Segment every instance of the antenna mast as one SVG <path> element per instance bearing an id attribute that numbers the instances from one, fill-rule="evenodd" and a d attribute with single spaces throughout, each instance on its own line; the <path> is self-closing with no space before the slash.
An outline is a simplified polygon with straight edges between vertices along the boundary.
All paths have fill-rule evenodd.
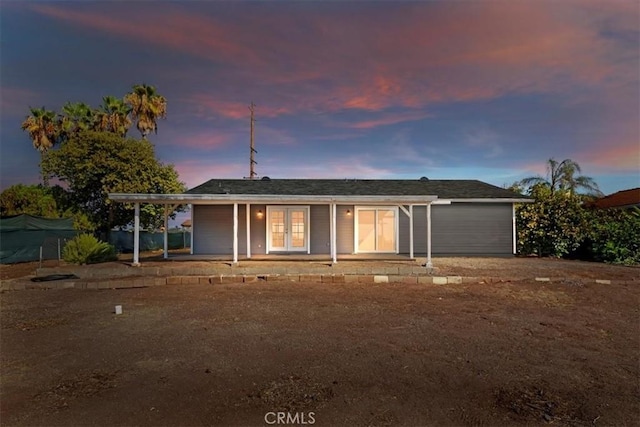
<path id="1" fill-rule="evenodd" d="M 250 170 L 249 179 L 252 180 L 257 176 L 257 174 L 254 169 L 254 166 L 258 163 L 254 159 L 254 154 L 258 152 L 254 149 L 254 122 L 255 124 L 254 113 L 255 105 L 252 101 L 249 107 L 251 113 L 250 118 Z"/>

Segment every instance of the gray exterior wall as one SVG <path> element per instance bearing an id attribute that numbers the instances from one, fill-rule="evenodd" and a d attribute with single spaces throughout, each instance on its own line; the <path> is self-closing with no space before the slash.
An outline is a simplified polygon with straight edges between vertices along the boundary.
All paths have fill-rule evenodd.
<path id="1" fill-rule="evenodd" d="M 513 250 L 512 221 L 512 203 L 454 203 L 450 205 L 432 205 L 432 255 L 511 255 Z M 228 205 L 194 206 L 193 216 L 194 254 L 233 254 L 233 205 Z M 330 254 L 330 234 L 329 205 L 310 205 L 310 254 Z M 353 205 L 338 205 L 337 210 L 337 254 L 350 254 L 354 252 L 354 226 L 355 210 Z M 251 235 L 251 254 L 266 254 L 266 205 L 251 205 L 250 219 Z M 417 206 L 413 208 L 414 222 L 414 255 L 426 255 L 426 206 Z M 409 218 L 400 208 L 399 213 L 399 253 L 409 254 Z M 246 254 L 246 229 L 245 204 L 238 206 L 238 246 L 240 255 Z M 263 211 L 263 218 L 257 218 L 258 209 Z M 351 216 L 347 215 L 347 210 L 351 210 Z"/>
<path id="2" fill-rule="evenodd" d="M 414 230 L 414 255 L 419 254 L 426 254 L 427 231 L 426 212 L 426 206 L 413 206 Z M 409 217 L 399 208 L 399 252 L 402 254 L 409 254 L 410 248 Z M 409 210 L 408 206 L 404 207 Z M 432 230 L 434 224 L 432 222 Z"/>
<path id="3" fill-rule="evenodd" d="M 193 210 L 193 231 L 194 235 L 193 254 L 214 254 L 227 255 L 233 253 L 233 205 L 194 205 Z M 252 254 L 264 254 L 266 238 L 266 209 L 264 205 L 250 205 L 251 249 Z M 242 204 L 238 206 L 238 254 L 246 254 L 246 205 Z M 263 219 L 257 218 L 258 209 L 263 211 Z"/>
<path id="4" fill-rule="evenodd" d="M 512 218 L 512 203 L 454 203 L 450 205 L 437 205 L 432 207 L 432 255 L 509 255 L 513 253 Z"/>
<path id="5" fill-rule="evenodd" d="M 330 254 L 330 225 L 329 206 L 325 205 L 311 205 L 310 208 L 310 250 L 311 254 Z"/>
<path id="6" fill-rule="evenodd" d="M 337 233 L 336 238 L 337 254 L 352 254 L 354 251 L 354 231 L 355 211 L 353 205 L 338 205 L 336 208 L 336 225 Z M 351 216 L 347 215 L 347 210 L 350 210 Z"/>
<path id="7" fill-rule="evenodd" d="M 215 205 L 207 206 L 201 206 L 195 205 L 193 208 L 193 231 L 194 235 L 193 250 L 193 254 L 228 254 L 233 253 L 233 223 L 232 219 L 233 207 L 229 205 L 219 206 Z M 240 242 L 241 237 L 239 232 L 238 238 Z"/>

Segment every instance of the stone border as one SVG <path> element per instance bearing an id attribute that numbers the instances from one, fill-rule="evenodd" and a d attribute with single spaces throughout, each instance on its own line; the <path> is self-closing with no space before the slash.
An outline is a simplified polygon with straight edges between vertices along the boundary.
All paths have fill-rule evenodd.
<path id="1" fill-rule="evenodd" d="M 35 282 L 20 280 L 10 280 L 2 282 L 0 291 L 35 289 L 123 289 L 148 287 L 202 284 L 232 284 L 264 282 L 308 282 L 333 284 L 356 283 L 379 284 L 429 284 L 438 285 L 467 284 L 471 283 L 486 284 L 527 280 L 533 280 L 546 283 L 551 282 L 559 283 L 568 280 L 563 278 L 531 278 L 527 277 L 511 278 L 489 277 L 435 276 L 370 275 L 348 274 L 267 274 L 263 275 L 208 275 L 204 276 L 186 275 L 159 277 L 142 277 L 138 276 L 116 277 L 108 279 L 66 280 L 43 282 Z M 636 283 L 636 281 L 625 281 L 605 279 L 573 280 L 573 282 L 602 284 L 621 283 Z"/>

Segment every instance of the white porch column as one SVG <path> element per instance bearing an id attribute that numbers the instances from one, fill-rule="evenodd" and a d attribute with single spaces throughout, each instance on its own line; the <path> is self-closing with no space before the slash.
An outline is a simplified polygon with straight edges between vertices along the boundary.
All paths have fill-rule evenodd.
<path id="1" fill-rule="evenodd" d="M 190 213 L 191 224 L 190 231 L 190 253 L 192 256 L 194 252 L 193 248 L 194 240 L 194 206 L 195 205 L 191 204 L 189 205 Z"/>
<path id="2" fill-rule="evenodd" d="M 427 250 L 426 267 L 428 268 L 432 268 L 431 249 L 431 202 L 429 202 L 426 207 L 427 219 Z"/>
<path id="3" fill-rule="evenodd" d="M 336 219 L 337 215 L 337 210 L 336 203 L 332 203 L 331 210 L 332 216 L 331 214 L 332 228 L 331 226 L 332 233 L 331 237 L 332 257 L 332 262 L 337 264 L 337 229 L 336 225 L 337 221 Z"/>
<path id="4" fill-rule="evenodd" d="M 248 202 L 245 207 L 246 211 L 246 255 L 249 260 L 251 257 L 251 248 L 250 227 L 250 205 Z"/>
<path id="5" fill-rule="evenodd" d="M 512 203 L 512 236 L 513 254 L 515 255 L 517 252 L 517 241 L 516 220 L 516 208 L 515 203 Z"/>
<path id="6" fill-rule="evenodd" d="M 409 221 L 410 233 L 409 238 L 410 242 L 410 259 L 414 259 L 414 231 L 413 210 L 413 205 L 409 205 Z"/>
<path id="7" fill-rule="evenodd" d="M 134 205 L 134 241 L 133 266 L 140 266 L 139 259 L 139 238 L 140 216 L 140 205 L 138 201 Z"/>
<path id="8" fill-rule="evenodd" d="M 238 203 L 236 202 L 233 206 L 233 264 L 238 263 Z"/>
<path id="9" fill-rule="evenodd" d="M 166 203 L 164 206 L 164 221 L 163 226 L 164 224 L 163 241 L 163 257 L 164 259 L 168 259 L 168 206 Z"/>

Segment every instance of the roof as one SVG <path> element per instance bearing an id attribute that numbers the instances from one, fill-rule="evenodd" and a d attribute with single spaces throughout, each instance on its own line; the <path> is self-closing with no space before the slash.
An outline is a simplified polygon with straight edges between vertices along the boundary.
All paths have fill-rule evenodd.
<path id="1" fill-rule="evenodd" d="M 224 194 L 237 195 L 330 196 L 436 196 L 441 199 L 448 199 L 505 198 L 510 199 L 517 198 L 522 199 L 526 197 L 505 189 L 476 180 L 381 180 L 359 179 L 268 179 L 256 180 L 234 179 L 213 179 L 187 191 L 187 194 Z"/>
<path id="2" fill-rule="evenodd" d="M 212 179 L 182 194 L 148 194 L 110 193 L 109 198 L 116 201 L 164 204 L 188 204 L 271 203 L 287 203 L 324 204 L 328 203 L 371 204 L 413 204 L 418 205 L 431 203 L 446 204 L 457 201 L 480 202 L 505 202 L 509 203 L 530 202 L 532 198 L 476 180 L 430 180 L 423 178 L 415 180 L 319 179 L 263 179 L 258 180 L 236 179 Z"/>
<path id="3" fill-rule="evenodd" d="M 593 204 L 598 208 L 627 207 L 636 206 L 640 206 L 640 187 L 636 188 L 620 191 L 596 200 Z"/>

